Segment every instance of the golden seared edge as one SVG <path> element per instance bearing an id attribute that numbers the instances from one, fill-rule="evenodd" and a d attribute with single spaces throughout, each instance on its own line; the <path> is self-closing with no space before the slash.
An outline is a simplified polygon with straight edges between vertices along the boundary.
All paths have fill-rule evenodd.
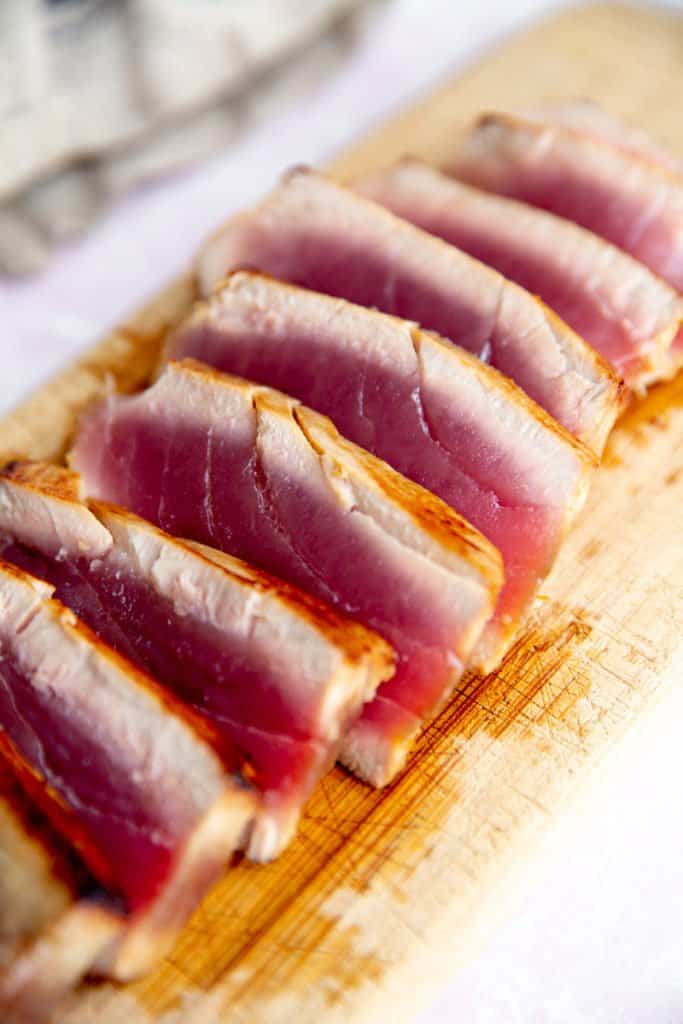
<path id="1" fill-rule="evenodd" d="M 526 323 L 523 333 L 516 332 L 515 345 L 527 347 L 530 343 L 544 353 L 559 355 L 566 366 L 566 372 L 580 389 L 583 416 L 573 425 L 569 417 L 578 412 L 574 405 L 560 402 L 558 416 L 597 452 L 601 452 L 610 426 L 618 414 L 619 382 L 609 367 L 575 331 L 554 315 L 538 299 L 485 264 L 400 217 L 370 199 L 341 186 L 323 174 L 305 167 L 297 167 L 286 173 L 277 187 L 253 208 L 228 220 L 204 245 L 198 256 L 196 271 L 202 294 L 207 297 L 231 270 L 250 264 L 285 278 L 296 272 L 296 259 L 283 250 L 282 239 L 290 228 L 315 231 L 316 236 L 357 231 L 367 247 L 376 248 L 381 261 L 398 262 L 420 278 L 428 265 L 432 283 L 446 290 L 456 287 L 475 304 L 486 295 L 481 314 L 489 317 L 504 306 L 509 323 Z M 269 248 L 271 234 L 275 240 Z"/>
<path id="2" fill-rule="evenodd" d="M 106 645 L 68 609 L 50 596 L 53 588 L 6 563 L 0 561 L 0 604 L 3 610 L 2 630 L 5 643 L 20 630 L 22 636 L 15 653 L 24 671 L 41 686 L 54 675 L 58 692 L 68 708 L 93 716 L 93 728 L 104 720 L 121 758 L 130 751 L 130 764 L 124 768 L 140 775 L 148 771 L 150 785 L 164 774 L 167 787 L 171 770 L 184 782 L 179 809 L 184 818 L 175 863 L 159 892 L 151 902 L 127 918 L 123 934 L 97 958 L 96 970 L 122 981 L 143 974 L 168 950 L 182 925 L 236 849 L 246 844 L 259 808 L 258 797 L 241 777 L 237 755 L 234 770 L 228 771 L 214 750 L 219 741 L 208 724 L 152 679 Z M 169 812 L 160 806 L 156 812 L 163 818 Z M 170 816 L 160 827 L 170 827 Z"/>
<path id="3" fill-rule="evenodd" d="M 438 561 L 443 566 L 485 584 L 495 599 L 503 581 L 502 559 L 497 549 L 462 517 L 430 492 L 402 476 L 381 460 L 343 438 L 330 420 L 280 392 L 216 370 L 191 358 L 168 364 L 167 371 L 183 373 L 227 389 L 237 389 L 250 399 L 257 412 L 263 411 L 293 422 L 319 457 L 328 477 L 345 476 L 350 483 L 358 485 L 358 491 L 353 495 L 394 539 L 411 547 L 425 557 Z"/>

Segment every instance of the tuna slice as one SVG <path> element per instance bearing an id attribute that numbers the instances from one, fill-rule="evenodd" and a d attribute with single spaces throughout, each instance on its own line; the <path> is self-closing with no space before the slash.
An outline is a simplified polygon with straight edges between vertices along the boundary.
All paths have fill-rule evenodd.
<path id="1" fill-rule="evenodd" d="M 683 173 L 683 161 L 657 143 L 645 132 L 621 121 L 590 100 L 581 99 L 548 103 L 524 116 L 548 123 L 557 123 L 603 140 L 634 155 L 640 156 L 677 174 Z"/>
<path id="2" fill-rule="evenodd" d="M 93 965 L 120 933 L 123 919 L 107 902 L 80 860 L 28 798 L 4 759 L 0 756 L 0 1016 L 4 1024 L 25 1024 L 42 1021 L 55 1004 Z"/>
<path id="3" fill-rule="evenodd" d="M 683 174 L 683 161 L 650 138 L 646 133 L 618 120 L 590 101 L 574 101 L 548 105 L 530 116 L 542 122 L 559 124 L 591 136 L 657 166 L 675 175 L 680 179 Z M 671 370 L 676 371 L 683 362 L 683 327 L 672 344 L 671 355 Z M 676 282 L 672 279 L 671 284 L 677 287 Z"/>
<path id="4" fill-rule="evenodd" d="M 0 555 L 55 586 L 58 599 L 78 614 L 105 642 L 146 669 L 209 720 L 226 740 L 230 752 L 234 744 L 248 760 L 250 778 L 263 797 L 260 812 L 249 838 L 248 854 L 257 861 L 277 856 L 294 833 L 303 804 L 323 771 L 334 761 L 343 734 L 381 682 L 393 673 L 393 653 L 382 638 L 295 588 L 218 551 L 178 541 L 147 522 L 116 507 L 94 503 L 90 511 L 79 499 L 79 475 L 53 466 L 29 463 L 12 465 L 0 476 Z"/>
<path id="5" fill-rule="evenodd" d="M 557 115 L 488 114 L 479 121 L 452 167 L 458 177 L 480 187 L 525 201 L 568 218 L 625 250 L 660 276 L 679 292 L 683 290 L 683 176 L 616 142 L 609 134 L 563 122 Z"/>
<path id="6" fill-rule="evenodd" d="M 8 757 L 33 784 L 30 795 L 77 850 L 98 882 L 119 900 L 130 921 L 122 937 L 96 967 L 121 980 L 143 973 L 169 948 L 179 928 L 238 843 L 253 817 L 253 797 L 238 775 L 228 776 L 210 745 L 201 737 L 193 718 L 132 665 L 103 644 L 67 608 L 49 597 L 52 587 L 4 563 L 0 568 L 0 739 Z"/>
<path id="7" fill-rule="evenodd" d="M 563 218 L 512 199 L 497 196 L 466 186 L 415 160 L 406 160 L 363 181 L 358 188 L 365 194 L 407 220 L 457 246 L 535 294 L 596 349 L 631 388 L 638 390 L 672 373 L 671 347 L 683 313 L 683 307 L 676 292 L 639 262 L 596 235 Z"/>
<path id="8" fill-rule="evenodd" d="M 83 418 L 72 456 L 89 494 L 125 505 L 170 531 L 234 553 L 298 585 L 379 632 L 394 645 L 399 658 L 395 676 L 383 685 L 343 741 L 341 759 L 367 780 L 383 785 L 402 765 L 410 743 L 424 719 L 442 702 L 459 676 L 495 604 L 502 577 L 500 557 L 492 545 L 442 502 L 341 437 L 329 421 L 281 394 L 207 369 L 190 361 L 169 364 L 153 387 L 134 397 L 110 396 Z"/>
<path id="9" fill-rule="evenodd" d="M 477 667 L 489 671 L 500 659 L 541 580 L 548 572 L 567 526 L 582 503 L 594 457 L 514 385 L 467 352 L 402 320 L 257 275 L 238 271 L 171 336 L 166 350 L 171 357 L 193 356 L 212 365 L 285 391 L 331 417 L 345 436 L 380 457 L 409 478 L 431 490 L 472 523 L 503 553 L 506 580 L 493 619 L 487 625 L 474 656 Z"/>
<path id="10" fill-rule="evenodd" d="M 536 298 L 471 257 L 317 173 L 306 170 L 294 170 L 260 206 L 229 221 L 205 246 L 199 258 L 198 273 L 204 295 L 229 271 L 237 268 L 257 269 L 287 281 L 412 320 L 457 343 L 508 375 L 563 425 L 597 451 L 601 451 L 618 412 L 619 382 L 610 369 L 583 340 Z"/>

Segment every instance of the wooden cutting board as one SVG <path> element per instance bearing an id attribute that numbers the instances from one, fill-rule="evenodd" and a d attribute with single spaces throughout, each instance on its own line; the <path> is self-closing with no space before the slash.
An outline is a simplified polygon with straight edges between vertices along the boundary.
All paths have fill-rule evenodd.
<path id="1" fill-rule="evenodd" d="M 485 678 L 467 677 L 445 711 L 425 731 L 403 776 L 386 791 L 372 791 L 336 768 L 317 789 L 291 849 L 272 867 L 236 864 L 195 915 L 173 953 L 149 979 L 122 990 L 109 985 L 86 987 L 59 1016 L 60 1023 L 271 1024 L 410 1020 L 421 1001 L 452 976 L 456 964 L 472 952 L 474 939 L 540 831 L 563 810 L 600 758 L 636 718 L 683 673 L 683 375 L 629 410 L 615 432 L 586 508 L 524 630 L 500 671 Z M 683 153 L 680 90 L 683 77 L 683 20 L 673 14 L 603 5 L 560 15 L 519 36 L 342 155 L 332 169 L 344 177 L 366 172 L 408 151 L 437 161 L 449 156 L 467 122 L 482 108 L 530 104 L 544 98 L 589 95 Z M 126 390 L 140 385 L 152 367 L 164 329 L 189 307 L 193 287 L 184 280 L 0 423 L 0 450 L 3 455 L 57 456 L 63 449 L 77 408 L 101 390 L 108 373 Z"/>

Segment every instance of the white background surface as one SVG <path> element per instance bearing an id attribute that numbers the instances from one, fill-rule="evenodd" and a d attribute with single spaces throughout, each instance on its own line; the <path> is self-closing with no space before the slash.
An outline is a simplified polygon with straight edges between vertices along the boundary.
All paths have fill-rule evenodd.
<path id="1" fill-rule="evenodd" d="M 588 792 L 581 794 L 570 814 L 545 837 L 542 857 L 533 859 L 497 931 L 418 1020 L 426 1024 L 683 1024 L 683 691 L 661 704 L 620 747 Z M 214 161 L 125 199 L 85 240 L 63 251 L 43 274 L 20 281 L 0 281 L 1 338 L 0 410 L 6 409 L 184 267 L 200 240 L 220 219 L 268 189 L 281 169 L 294 162 L 319 162 L 446 73 L 475 58 L 487 46 L 529 19 L 556 6 L 539 0 L 398 0 L 380 14 L 372 30 L 341 72 L 290 111 Z"/>

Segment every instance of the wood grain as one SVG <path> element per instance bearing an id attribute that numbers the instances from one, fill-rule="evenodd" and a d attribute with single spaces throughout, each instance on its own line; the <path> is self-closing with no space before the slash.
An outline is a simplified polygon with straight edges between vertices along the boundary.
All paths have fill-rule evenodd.
<path id="1" fill-rule="evenodd" d="M 485 678 L 467 677 L 445 711 L 426 729 L 403 776 L 388 790 L 373 792 L 337 769 L 328 775 L 312 799 L 297 839 L 279 862 L 264 869 L 237 863 L 195 915 L 171 957 L 147 980 L 123 990 L 107 985 L 85 987 L 58 1016 L 60 1023 L 263 1024 L 405 1020 L 472 949 L 473 938 L 534 836 L 562 811 L 598 761 L 623 732 L 683 672 L 683 378 L 678 378 L 632 408 L 615 431 L 586 508 L 525 628 L 500 671 Z M 529 104 L 544 98 L 588 95 L 640 125 L 683 154 L 679 99 L 683 57 L 683 22 L 676 15 L 610 5 L 565 13 L 519 36 L 339 157 L 332 169 L 342 177 L 366 172 L 407 151 L 438 161 L 448 157 L 469 119 L 483 108 Z M 139 386 L 151 371 L 163 330 L 186 310 L 193 294 L 190 280 L 173 285 L 150 307 L 0 423 L 0 453 L 58 456 L 72 428 L 74 412 L 103 388 L 108 374 L 125 390 Z"/>

